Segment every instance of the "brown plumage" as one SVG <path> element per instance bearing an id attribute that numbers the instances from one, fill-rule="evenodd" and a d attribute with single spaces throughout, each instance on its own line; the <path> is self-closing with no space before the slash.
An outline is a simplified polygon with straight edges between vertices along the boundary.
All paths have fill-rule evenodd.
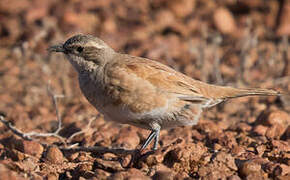
<path id="1" fill-rule="evenodd" d="M 275 96 L 281 94 L 275 90 L 259 89 L 241 89 L 230 87 L 211 85 L 191 78 L 161 63 L 144 58 L 131 56 L 126 54 L 121 54 L 116 52 L 101 40 L 95 37 L 86 35 L 75 35 L 63 44 L 50 47 L 50 51 L 59 52 L 63 52 L 78 72 L 80 87 L 83 93 L 91 104 L 99 111 L 104 114 L 105 119 L 111 120 L 116 122 L 134 125 L 143 128 L 151 130 L 151 133 L 143 145 L 141 149 L 146 148 L 149 143 L 154 139 L 154 149 L 158 148 L 157 147 L 160 129 L 186 125 L 193 125 L 197 123 L 203 109 L 213 106 L 221 102 L 231 98 L 247 96 Z"/>

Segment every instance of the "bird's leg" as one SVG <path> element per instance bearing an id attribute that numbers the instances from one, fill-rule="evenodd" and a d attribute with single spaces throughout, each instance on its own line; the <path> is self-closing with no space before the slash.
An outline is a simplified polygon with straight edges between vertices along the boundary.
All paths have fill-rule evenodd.
<path id="1" fill-rule="evenodd" d="M 142 146 L 140 150 L 142 151 L 143 150 L 151 143 L 154 138 L 154 143 L 153 150 L 157 150 L 159 138 L 160 130 L 160 126 L 158 125 L 156 125 L 147 138 L 145 142 Z"/>
<path id="2" fill-rule="evenodd" d="M 154 130 L 153 129 L 147 138 L 145 142 L 142 146 L 140 150 L 142 151 L 143 150 L 149 145 L 156 136 L 156 131 Z"/>
<path id="3" fill-rule="evenodd" d="M 157 150 L 158 145 L 159 141 L 160 132 L 160 128 L 156 130 L 156 134 L 154 143 L 153 150 Z"/>

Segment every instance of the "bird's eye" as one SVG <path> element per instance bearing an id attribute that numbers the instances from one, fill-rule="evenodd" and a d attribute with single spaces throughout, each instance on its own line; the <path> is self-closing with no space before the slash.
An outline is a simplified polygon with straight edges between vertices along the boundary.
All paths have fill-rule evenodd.
<path id="1" fill-rule="evenodd" d="M 78 46 L 76 50 L 80 53 L 82 52 L 84 48 L 80 46 L 79 47 Z"/>

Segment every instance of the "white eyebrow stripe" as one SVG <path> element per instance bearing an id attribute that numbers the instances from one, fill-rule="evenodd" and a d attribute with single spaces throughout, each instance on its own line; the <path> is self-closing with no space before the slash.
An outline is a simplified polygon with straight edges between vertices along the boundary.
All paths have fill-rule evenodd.
<path id="1" fill-rule="evenodd" d="M 102 49 L 106 47 L 105 46 L 101 44 L 93 42 L 94 41 L 91 41 L 87 43 L 88 46 L 92 46 L 98 48 L 98 49 Z"/>

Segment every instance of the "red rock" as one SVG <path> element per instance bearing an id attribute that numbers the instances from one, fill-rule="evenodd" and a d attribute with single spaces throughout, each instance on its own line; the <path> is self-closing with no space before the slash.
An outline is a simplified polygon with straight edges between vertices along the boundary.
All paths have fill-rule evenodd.
<path id="1" fill-rule="evenodd" d="M 266 129 L 265 127 L 261 126 L 257 126 L 254 131 L 259 134 L 263 136 L 265 132 L 265 135 L 269 138 L 280 138 L 285 132 L 287 128 L 290 124 L 290 117 L 287 112 L 279 110 L 275 110 L 271 111 L 265 111 L 261 113 L 256 122 L 256 123 L 268 126 L 270 126 Z"/>
<path id="2" fill-rule="evenodd" d="M 59 164 L 63 162 L 64 160 L 63 154 L 58 147 L 52 146 L 51 148 L 50 146 L 46 153 L 45 160 L 54 164 Z"/>
<path id="3" fill-rule="evenodd" d="M 277 125 L 274 125 L 268 128 L 265 135 L 266 135 L 267 138 L 275 138 L 279 139 L 281 135 L 282 136 L 283 135 L 287 127 L 283 126 L 279 124 L 275 124 Z"/>
<path id="4" fill-rule="evenodd" d="M 280 166 L 276 166 L 273 170 L 273 173 L 272 173 L 274 177 L 280 176 L 282 173 L 282 168 Z"/>
<path id="5" fill-rule="evenodd" d="M 170 8 L 176 16 L 182 18 L 189 15 L 194 11 L 195 7 L 195 0 L 170 0 L 172 1 L 168 1 L 169 10 Z"/>
<path id="6" fill-rule="evenodd" d="M 27 178 L 22 177 L 15 172 L 9 169 L 2 164 L 0 164 L 0 169 L 1 179 L 6 180 L 24 180 Z"/>
<path id="7" fill-rule="evenodd" d="M 266 24 L 269 28 L 274 29 L 277 23 L 277 16 L 279 12 L 279 2 L 277 1 L 269 1 L 269 6 L 268 4 L 269 9 L 269 13 L 267 13 L 266 20 Z"/>
<path id="8" fill-rule="evenodd" d="M 22 1 L 16 0 L 1 0 L 0 3 L 0 12 L 8 13 L 11 14 L 15 14 L 20 13 L 20 12 L 25 10 L 26 9 L 30 6 L 29 0 L 20 0 Z"/>
<path id="9" fill-rule="evenodd" d="M 21 160 L 25 159 L 26 155 L 23 153 L 17 150 L 13 149 L 6 154 L 14 161 L 23 161 Z"/>
<path id="10" fill-rule="evenodd" d="M 244 152 L 245 154 L 245 150 L 244 147 L 236 145 L 236 146 L 233 147 L 231 151 L 232 154 L 237 155 L 238 155 L 238 156 L 243 154 Z"/>
<path id="11" fill-rule="evenodd" d="M 35 1 L 35 5 L 34 6 L 29 8 L 29 10 L 25 14 L 25 18 L 27 22 L 28 23 L 32 23 L 39 19 L 45 18 L 43 17 L 46 16 L 49 9 L 46 7 L 50 6 L 50 3 L 47 1 Z"/>
<path id="12" fill-rule="evenodd" d="M 76 157 L 75 161 L 79 162 L 90 161 L 91 159 L 91 158 L 88 154 L 88 153 L 83 152 L 79 152 L 78 156 Z"/>
<path id="13" fill-rule="evenodd" d="M 256 127 L 255 125 L 253 132 L 257 133 L 258 135 L 263 136 L 266 134 L 268 127 L 267 127 L 263 125 L 257 125 Z"/>
<path id="14" fill-rule="evenodd" d="M 132 168 L 125 171 L 121 171 L 117 173 L 116 173 L 110 178 L 113 180 L 125 179 L 130 180 L 136 180 L 134 179 L 139 180 L 151 180 L 151 178 L 147 176 L 144 175 L 141 170 L 135 169 L 136 168 Z"/>
<path id="15" fill-rule="evenodd" d="M 153 175 L 152 179 L 155 180 L 173 180 L 174 178 L 174 174 L 170 171 L 158 171 Z"/>
<path id="16" fill-rule="evenodd" d="M 249 131 L 252 129 L 252 126 L 251 126 L 246 123 L 242 123 L 242 122 L 238 124 L 238 129 L 244 132 Z"/>
<path id="17" fill-rule="evenodd" d="M 39 158 L 41 157 L 44 150 L 43 146 L 37 142 L 35 141 L 29 141 L 21 139 L 17 140 L 11 140 L 13 141 L 12 148 L 13 150 L 13 146 L 18 150 L 26 154 L 28 154 L 36 157 Z"/>
<path id="18" fill-rule="evenodd" d="M 286 165 L 290 166 L 290 153 L 287 153 L 287 150 L 286 152 L 282 154 L 283 162 L 285 162 Z"/>
<path id="19" fill-rule="evenodd" d="M 183 147 L 175 149 L 176 158 L 179 160 L 185 159 L 183 160 L 190 160 L 188 159 L 198 162 L 202 156 L 207 150 L 206 149 L 202 144 L 197 144 L 193 143 L 191 144 L 187 144 Z"/>
<path id="20" fill-rule="evenodd" d="M 113 33 L 117 31 L 117 27 L 116 20 L 111 18 L 107 18 L 104 22 L 103 24 L 104 28 L 104 31 L 108 33 Z"/>
<path id="21" fill-rule="evenodd" d="M 266 173 L 271 174 L 275 174 L 275 176 L 277 176 L 281 175 L 281 169 L 276 163 L 270 162 L 266 162 L 268 163 L 263 164 L 263 169 Z M 280 171 L 277 170 L 280 169 Z M 275 171 L 277 172 L 274 172 Z"/>
<path id="22" fill-rule="evenodd" d="M 201 134 L 195 129 L 194 129 L 192 131 L 191 129 L 192 138 L 194 139 L 198 139 L 196 140 L 200 141 L 205 138 L 205 136 Z"/>
<path id="23" fill-rule="evenodd" d="M 285 139 L 290 139 L 290 124 L 285 131 L 283 137 L 284 135 Z"/>
<path id="24" fill-rule="evenodd" d="M 89 13 L 78 13 L 70 11 L 69 11 L 65 13 L 63 19 L 64 22 L 63 23 L 80 30 L 87 33 L 92 33 L 96 29 L 99 24 L 99 18 L 95 14 Z"/>
<path id="25" fill-rule="evenodd" d="M 42 145 L 37 142 L 33 141 L 23 141 L 23 152 L 26 154 L 28 154 L 36 157 L 39 158 L 41 157 L 44 149 Z"/>
<path id="26" fill-rule="evenodd" d="M 261 7 L 263 5 L 263 1 L 261 0 L 243 0 L 243 3 L 245 3 L 245 5 L 252 9 L 255 8 Z"/>
<path id="27" fill-rule="evenodd" d="M 78 158 L 79 154 L 78 152 L 74 153 L 73 153 L 66 155 L 66 158 L 70 161 L 74 161 Z"/>
<path id="28" fill-rule="evenodd" d="M 267 176 L 260 173 L 252 173 L 245 177 L 245 180 L 266 180 L 269 178 L 265 177 Z"/>
<path id="29" fill-rule="evenodd" d="M 31 172 L 35 171 L 38 167 L 37 160 L 34 158 L 33 158 L 27 157 L 29 158 L 25 158 L 24 160 L 14 163 L 17 165 L 18 169 L 19 169 L 25 172 Z"/>
<path id="30" fill-rule="evenodd" d="M 160 28 L 164 28 L 170 26 L 173 22 L 174 24 L 175 18 L 171 11 L 167 10 L 161 10 L 157 12 L 155 17 L 157 22 L 158 22 L 158 27 Z"/>
<path id="31" fill-rule="evenodd" d="M 187 173 L 183 172 L 181 172 L 177 173 L 174 177 L 174 180 L 180 180 L 191 179 L 189 175 Z M 173 171 L 170 172 L 173 173 Z"/>
<path id="32" fill-rule="evenodd" d="M 288 174 L 289 176 L 290 172 L 290 166 L 284 164 L 280 164 L 282 165 L 278 165 L 281 167 L 281 171 L 282 169 L 281 175 L 287 175 Z"/>
<path id="33" fill-rule="evenodd" d="M 122 128 L 117 135 L 117 138 L 115 142 L 119 146 L 129 149 L 133 149 L 137 147 L 139 144 L 140 140 L 138 136 L 137 135 L 136 129 L 129 126 L 128 127 Z"/>
<path id="34" fill-rule="evenodd" d="M 229 176 L 231 176 L 235 173 L 233 172 L 238 170 L 237 166 L 236 166 L 234 157 L 231 154 L 221 151 L 215 155 L 211 155 L 211 157 L 207 164 L 205 164 L 201 166 L 198 168 L 198 172 L 199 176 L 203 179 L 225 179 Z"/>
<path id="35" fill-rule="evenodd" d="M 259 163 L 255 160 L 249 160 L 245 162 L 244 162 L 240 168 L 239 167 L 239 172 L 245 177 L 247 177 L 252 174 L 259 174 L 259 175 L 263 173 L 261 168 L 261 164 Z"/>
<path id="36" fill-rule="evenodd" d="M 51 173 L 47 175 L 46 178 L 48 180 L 58 180 L 59 179 L 59 175 L 55 173 Z"/>
<path id="37" fill-rule="evenodd" d="M 258 145 L 260 146 L 256 147 L 256 151 L 257 151 L 259 156 L 262 156 L 264 153 L 266 149 L 266 146 L 264 145 Z"/>
<path id="38" fill-rule="evenodd" d="M 97 178 L 98 177 L 100 179 L 108 179 L 108 178 L 111 174 L 108 172 L 104 170 L 100 169 L 97 169 L 94 171 Z"/>
<path id="39" fill-rule="evenodd" d="M 220 151 L 222 152 L 218 152 L 215 158 L 216 161 L 223 163 L 228 167 L 233 170 L 238 170 L 237 166 L 236 165 L 234 157 L 229 154 L 229 153 L 224 152 Z"/>
<path id="40" fill-rule="evenodd" d="M 109 169 L 113 169 L 115 171 L 123 171 L 124 169 L 118 161 L 110 161 L 97 158 L 96 160 L 95 158 L 95 165 L 98 167 Z"/>
<path id="41" fill-rule="evenodd" d="M 162 151 L 157 151 L 157 152 L 150 155 L 146 157 L 145 161 L 147 165 L 151 167 L 152 166 L 160 163 L 163 162 L 164 158 L 164 153 L 160 152 Z"/>
<path id="42" fill-rule="evenodd" d="M 280 180 L 289 180 L 290 178 L 290 174 L 289 174 L 282 176 L 278 176 L 277 179 Z"/>
<path id="43" fill-rule="evenodd" d="M 277 125 L 277 124 L 281 125 L 285 127 L 285 126 L 287 127 L 290 123 L 290 116 L 287 112 L 279 110 L 274 111 L 270 112 L 269 113 L 265 122 L 266 123 L 269 125 Z"/>
<path id="44" fill-rule="evenodd" d="M 235 137 L 236 133 L 237 132 L 233 132 L 227 131 L 223 133 L 224 134 L 216 137 L 219 138 L 218 140 L 218 144 L 219 142 L 220 144 L 229 148 L 231 148 L 237 145 L 237 142 Z"/>
<path id="45" fill-rule="evenodd" d="M 156 169 L 156 173 L 158 171 L 166 172 L 167 171 L 172 171 L 172 169 L 171 169 L 162 163 L 157 164 L 155 167 L 154 165 L 154 169 Z"/>
<path id="46" fill-rule="evenodd" d="M 290 24 L 289 20 L 290 14 L 290 2 L 289 0 L 285 0 L 283 4 L 282 11 L 280 12 L 282 12 L 279 18 L 280 19 L 280 23 L 276 31 L 276 34 L 280 36 L 287 35 L 289 36 L 290 34 Z"/>
<path id="47" fill-rule="evenodd" d="M 216 151 L 218 151 L 223 147 L 219 144 L 215 143 L 214 146 L 214 148 L 212 148 Z"/>
<path id="48" fill-rule="evenodd" d="M 289 151 L 288 152 L 290 151 L 290 147 L 288 142 L 280 140 L 271 140 L 271 144 L 272 144 L 274 149 L 276 149 L 280 151 L 285 151 L 285 152 Z"/>
<path id="49" fill-rule="evenodd" d="M 200 177 L 201 175 L 201 179 L 226 179 L 227 175 L 225 171 L 226 171 L 228 170 L 223 168 L 225 167 L 221 167 L 211 164 L 211 166 L 207 167 L 208 169 L 206 173 L 206 174 L 203 175 L 201 172 L 200 170 L 199 172 Z"/>
<path id="50" fill-rule="evenodd" d="M 4 147 L 1 143 L 0 146 L 0 157 L 4 151 Z M 1 125 L 0 127 L 1 129 Z"/>
<path id="51" fill-rule="evenodd" d="M 229 180 L 241 180 L 241 178 L 240 177 L 236 175 L 233 175 L 227 178 Z"/>
<path id="52" fill-rule="evenodd" d="M 92 168 L 93 164 L 91 163 L 82 163 L 78 165 L 77 168 L 78 171 L 81 172 L 91 171 L 93 167 Z"/>
<path id="53" fill-rule="evenodd" d="M 4 27 L 0 28 L 0 33 L 2 28 L 9 32 L 8 37 L 9 35 L 10 41 L 6 41 L 5 40 L 6 44 L 10 44 L 21 35 L 22 31 L 21 28 L 21 23 L 18 19 L 14 18 L 4 18 L 2 19 L 6 21 L 7 22 L 2 25 Z M 13 56 L 16 52 L 16 49 L 13 53 Z M 15 66 L 11 68 L 16 68 L 16 66 Z M 3 43 L 1 42 L 0 42 L 1 45 Z M 0 3 L 2 2 L 1 0 Z M 1 8 L 1 4 L 0 6 Z"/>
<path id="54" fill-rule="evenodd" d="M 234 17 L 231 12 L 228 9 L 221 7 L 217 9 L 216 9 L 213 15 L 213 19 L 216 27 L 221 33 L 227 34 L 231 34 L 236 33 L 237 28 L 236 23 Z"/>

